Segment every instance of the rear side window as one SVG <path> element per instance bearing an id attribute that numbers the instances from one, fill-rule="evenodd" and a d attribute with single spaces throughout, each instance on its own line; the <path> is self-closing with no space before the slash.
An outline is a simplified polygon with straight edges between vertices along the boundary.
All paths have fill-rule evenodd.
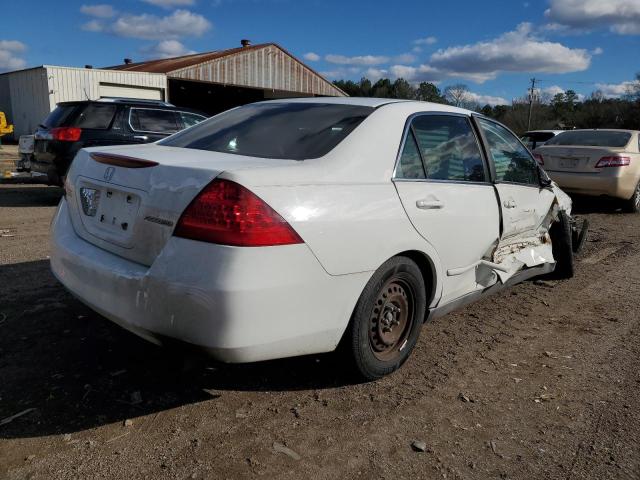
<path id="1" fill-rule="evenodd" d="M 483 161 L 477 141 L 468 118 L 460 116 L 442 115 L 421 115 L 414 119 L 411 126 L 426 173 L 426 178 L 435 180 L 468 181 L 480 182 L 485 181 L 485 173 Z"/>
<path id="2" fill-rule="evenodd" d="M 211 151 L 265 158 L 297 160 L 317 158 L 325 155 L 352 132 L 374 109 L 362 106 L 315 103 L 284 103 L 249 104 L 217 115 L 191 128 L 160 142 L 162 145 Z"/>
<path id="3" fill-rule="evenodd" d="M 133 130 L 142 132 L 161 133 L 171 134 L 180 130 L 180 126 L 178 122 L 178 118 L 176 112 L 168 110 L 152 109 L 131 108 L 130 113 L 130 123 Z"/>
<path id="4" fill-rule="evenodd" d="M 64 123 L 68 120 L 71 115 L 76 109 L 76 105 L 59 105 L 50 113 L 42 123 L 43 127 L 50 128 L 62 126 L 69 126 Z"/>
<path id="5" fill-rule="evenodd" d="M 411 179 L 425 179 L 426 176 L 423 165 L 413 133 L 409 130 L 396 173 L 396 178 Z"/>
<path id="6" fill-rule="evenodd" d="M 180 115 L 184 125 L 184 128 L 187 128 L 197 124 L 201 122 L 207 118 L 204 117 L 196 114 L 184 112 L 179 112 Z"/>
<path id="7" fill-rule="evenodd" d="M 533 185 L 539 185 L 538 168 L 536 163 L 529 152 L 510 131 L 498 124 L 478 117 L 478 123 L 485 136 L 489 150 L 491 154 L 496 172 L 496 180 L 499 182 L 509 182 Z"/>
<path id="8" fill-rule="evenodd" d="M 113 119 L 117 109 L 117 105 L 103 104 L 89 104 L 82 108 L 81 108 L 73 123 L 73 126 L 88 129 L 108 129 Z"/>
<path id="9" fill-rule="evenodd" d="M 620 131 L 586 130 L 581 131 L 571 131 L 563 132 L 547 142 L 546 145 L 586 146 L 596 146 L 620 148 L 625 146 L 629 143 L 632 133 Z"/>

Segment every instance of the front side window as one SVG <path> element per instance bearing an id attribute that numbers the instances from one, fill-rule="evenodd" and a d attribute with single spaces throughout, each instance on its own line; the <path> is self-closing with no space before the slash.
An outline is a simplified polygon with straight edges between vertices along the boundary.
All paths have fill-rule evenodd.
<path id="1" fill-rule="evenodd" d="M 132 108 L 130 111 L 130 123 L 133 130 L 142 132 L 161 133 L 171 134 L 180 130 L 180 126 L 178 122 L 178 118 L 176 112 L 170 110 L 150 109 Z"/>
<path id="2" fill-rule="evenodd" d="M 496 181 L 501 182 L 509 182 L 533 185 L 539 185 L 538 168 L 536 163 L 526 148 L 518 141 L 517 137 L 500 125 L 482 118 L 478 118 L 478 122 L 484 134 L 495 167 L 496 175 Z"/>
<path id="3" fill-rule="evenodd" d="M 415 118 L 412 123 L 412 128 L 426 173 L 426 178 L 436 180 L 465 181 L 481 182 L 486 180 L 483 161 L 477 141 L 468 118 L 462 116 L 440 115 L 422 115 Z"/>
<path id="4" fill-rule="evenodd" d="M 318 158 L 327 154 L 352 132 L 375 109 L 366 106 L 320 103 L 270 102 L 245 105 L 217 115 L 191 128 L 162 141 L 162 145 L 273 159 L 298 160 Z"/>

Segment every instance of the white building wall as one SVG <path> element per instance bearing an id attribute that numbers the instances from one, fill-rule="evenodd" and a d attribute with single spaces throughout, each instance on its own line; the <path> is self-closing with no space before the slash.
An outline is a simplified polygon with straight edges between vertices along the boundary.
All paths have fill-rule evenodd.
<path id="1" fill-rule="evenodd" d="M 100 98 L 100 84 L 134 86 L 143 89 L 159 89 L 162 93 L 162 98 L 166 98 L 167 84 L 166 75 L 141 72 L 126 72 L 107 70 L 52 66 L 44 66 L 31 69 L 7 73 L 0 75 L 0 110 L 6 113 L 9 121 L 15 125 L 14 136 L 16 140 L 20 135 L 33 133 L 42 120 L 61 102 Z M 143 99 L 146 95 L 140 95 Z"/>

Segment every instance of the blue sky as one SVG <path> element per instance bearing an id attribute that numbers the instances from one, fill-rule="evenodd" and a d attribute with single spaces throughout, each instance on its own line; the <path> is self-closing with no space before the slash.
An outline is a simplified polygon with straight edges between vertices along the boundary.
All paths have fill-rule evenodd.
<path id="1" fill-rule="evenodd" d="M 276 42 L 331 79 L 370 77 L 404 77 L 412 82 L 434 81 L 442 88 L 454 83 L 465 83 L 479 103 L 502 103 L 523 95 L 532 76 L 540 79 L 541 94 L 548 96 L 570 88 L 586 96 L 598 88 L 609 96 L 621 95 L 640 67 L 640 0 L 461 0 L 434 2 L 411 0 L 400 2 L 379 1 L 359 2 L 324 0 L 173 0 L 67 1 L 23 0 L 4 5 L 0 19 L 0 72 L 44 64 L 80 66 L 91 64 L 95 67 L 119 64 L 125 56 L 137 60 L 237 47 L 241 38 L 249 38 L 255 43 Z"/>

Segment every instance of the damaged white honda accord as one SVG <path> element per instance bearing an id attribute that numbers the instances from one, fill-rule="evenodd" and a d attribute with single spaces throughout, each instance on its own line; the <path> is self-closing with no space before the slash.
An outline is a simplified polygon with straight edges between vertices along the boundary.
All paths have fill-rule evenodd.
<path id="1" fill-rule="evenodd" d="M 312 98 L 261 102 L 230 110 L 154 144 L 92 148 L 79 151 L 65 180 L 65 193 L 52 224 L 51 266 L 56 278 L 80 300 L 112 321 L 157 344 L 174 339 L 202 348 L 223 362 L 248 362 L 333 351 L 340 345 L 355 372 L 365 379 L 376 379 L 399 368 L 415 347 L 423 322 L 515 283 L 553 271 L 565 277 L 573 274 L 573 255 L 584 239 L 585 228 L 576 228 L 571 217 L 571 200 L 551 182 L 516 136 L 503 125 L 467 110 L 424 102 L 355 98 Z"/>

